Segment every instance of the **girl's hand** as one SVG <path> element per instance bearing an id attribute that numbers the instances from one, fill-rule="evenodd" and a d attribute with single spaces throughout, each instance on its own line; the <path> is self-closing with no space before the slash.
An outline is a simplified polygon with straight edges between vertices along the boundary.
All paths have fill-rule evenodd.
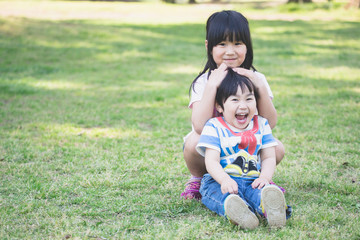
<path id="1" fill-rule="evenodd" d="M 238 186 L 236 182 L 234 180 L 229 177 L 229 178 L 223 181 L 221 185 L 221 190 L 223 194 L 228 193 L 233 194 L 237 194 L 238 192 Z"/>
<path id="2" fill-rule="evenodd" d="M 208 80 L 208 83 L 212 84 L 217 88 L 218 88 L 223 80 L 227 74 L 227 68 L 226 64 L 222 63 L 217 69 L 212 70 Z"/>
<path id="3" fill-rule="evenodd" d="M 262 178 L 260 177 L 256 179 L 255 179 L 253 183 L 252 182 L 252 187 L 253 189 L 257 188 L 260 189 L 264 187 L 265 185 L 269 184 L 269 180 L 265 179 L 267 178 Z"/>
<path id="4" fill-rule="evenodd" d="M 263 87 L 264 84 L 263 83 L 257 76 L 254 71 L 238 67 L 240 68 L 233 68 L 234 71 L 241 75 L 245 76 L 251 80 L 254 83 L 255 87 L 259 88 Z"/>

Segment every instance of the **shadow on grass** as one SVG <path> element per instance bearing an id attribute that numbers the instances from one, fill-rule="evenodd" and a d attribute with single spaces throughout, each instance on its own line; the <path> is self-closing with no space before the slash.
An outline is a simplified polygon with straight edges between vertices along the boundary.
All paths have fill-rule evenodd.
<path id="1" fill-rule="evenodd" d="M 157 121 L 157 116 L 170 116 L 183 119 L 186 112 L 188 86 L 205 61 L 204 38 L 204 26 L 200 24 L 157 25 L 107 24 L 84 21 L 61 21 L 57 22 L 23 19 L 12 19 L 12 21 L 1 20 L 1 25 L 9 27 L 12 31 L 1 30 L 2 58 L 0 68 L 2 73 L 0 86 L 2 102 L 2 113 L 8 125 L 15 127 L 35 119 L 60 123 L 66 122 L 90 127 L 95 126 L 112 126 L 120 123 L 126 126 L 138 126 L 144 123 L 148 126 L 172 128 L 170 123 Z M 267 66 L 295 68 L 302 65 L 325 69 L 338 67 L 359 68 L 360 53 L 358 45 L 352 43 L 360 33 L 359 23 L 349 22 L 322 22 L 252 21 L 254 47 L 258 66 Z M 287 88 L 311 86 L 315 88 L 324 87 L 331 89 L 346 88 L 359 85 L 359 81 L 353 80 L 344 81 L 339 77 L 309 79 L 302 75 L 302 69 L 295 72 L 282 73 L 279 77 L 284 80 L 277 83 Z M 331 96 L 321 95 L 322 102 L 342 100 Z M 285 104 L 287 97 L 280 108 L 290 111 Z M 19 113 L 29 116 L 19 120 Z M 318 99 L 307 96 L 316 103 Z"/>
<path id="2" fill-rule="evenodd" d="M 4 187 L 0 189 L 5 200 L 2 215 L 9 230 L 4 236 L 45 238 L 50 232 L 59 239 L 69 232 L 76 238 L 89 238 L 94 235 L 110 238 L 128 232 L 134 232 L 133 238 L 143 237 L 143 233 L 160 233 L 179 228 L 204 236 L 212 228 L 220 237 L 236 231 L 196 202 L 184 202 L 178 198 L 187 172 L 181 154 L 182 138 L 190 129 L 190 112 L 187 108 L 189 85 L 203 65 L 205 57 L 204 40 L 204 26 L 199 24 L 167 25 L 140 25 L 85 21 L 63 21 L 55 22 L 13 18 L 0 21 L 0 143 L 1 178 Z M 295 214 L 286 230 L 292 234 L 306 224 L 305 234 L 318 226 L 318 219 L 313 215 L 325 215 L 328 209 L 318 211 L 316 204 L 335 206 L 340 200 L 331 198 L 336 193 L 344 206 L 357 197 L 357 188 L 348 183 L 346 190 L 338 190 L 358 168 L 359 98 L 360 84 L 356 75 L 345 75 L 344 70 L 358 72 L 360 55 L 357 40 L 360 23 L 344 22 L 322 22 L 252 21 L 256 68 L 275 79 L 271 84 L 273 90 L 282 93 L 275 97 L 279 118 L 277 135 L 289 147 L 287 160 L 277 168 L 284 173 L 276 176 L 286 185 L 294 185 L 289 203 L 305 213 L 300 216 Z M 346 229 L 324 225 L 325 240 L 334 232 L 339 235 L 355 232 L 348 214 L 354 207 L 340 211 Z M 339 73 L 311 75 L 314 68 L 322 72 L 340 68 Z M 329 196 L 323 196 L 316 190 L 329 188 Z M 347 169 L 343 169 L 344 159 L 338 164 L 338 157 L 346 157 Z M 315 204 L 308 204 L 314 194 L 319 201 Z M 332 234 L 332 238 L 349 239 L 349 235 L 342 237 Z M 323 182 L 317 182 L 324 176 L 330 176 Z M 183 238 L 194 238 L 191 232 Z M 273 237 L 265 230 L 265 237 Z M 336 176 L 338 183 L 331 185 Z M 309 194 L 307 188 L 316 189 Z M 219 231 L 219 224 L 225 228 Z"/>

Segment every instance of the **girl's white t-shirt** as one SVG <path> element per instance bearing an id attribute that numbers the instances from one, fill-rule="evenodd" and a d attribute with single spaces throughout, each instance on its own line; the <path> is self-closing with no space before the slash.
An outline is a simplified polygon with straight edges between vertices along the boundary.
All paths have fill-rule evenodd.
<path id="1" fill-rule="evenodd" d="M 208 72 L 203 74 L 196 80 L 196 81 L 191 91 L 191 97 L 190 102 L 188 106 L 190 108 L 192 108 L 192 104 L 197 101 L 200 101 L 202 98 L 206 84 L 208 80 Z M 273 99 L 273 94 L 267 81 L 265 75 L 259 72 L 255 72 L 259 79 L 261 79 L 265 85 L 269 94 L 270 98 Z"/>

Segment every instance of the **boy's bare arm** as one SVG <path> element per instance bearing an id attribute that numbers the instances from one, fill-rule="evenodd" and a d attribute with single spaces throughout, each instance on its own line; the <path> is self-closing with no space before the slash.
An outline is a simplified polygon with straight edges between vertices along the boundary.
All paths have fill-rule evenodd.
<path id="1" fill-rule="evenodd" d="M 263 149 L 262 149 L 260 153 L 261 161 L 261 173 L 259 177 L 260 178 L 255 179 L 253 183 L 252 182 L 252 187 L 260 189 L 265 186 L 265 185 L 270 183 L 274 174 L 276 166 L 275 147 L 271 147 Z"/>
<path id="2" fill-rule="evenodd" d="M 238 193 L 238 186 L 236 182 L 226 173 L 220 164 L 220 153 L 216 150 L 208 148 L 207 147 L 205 154 L 205 160 L 206 168 L 208 172 L 221 186 L 221 190 L 223 194 L 229 192 L 230 194 L 234 194 Z"/>

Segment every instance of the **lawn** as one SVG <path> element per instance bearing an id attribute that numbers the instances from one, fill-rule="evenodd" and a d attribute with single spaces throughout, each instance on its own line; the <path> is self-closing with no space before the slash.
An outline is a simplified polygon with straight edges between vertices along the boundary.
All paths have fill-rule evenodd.
<path id="1" fill-rule="evenodd" d="M 358 11 L 336 8 L 309 10 L 291 10 L 281 7 L 262 9 L 239 5 L 168 5 L 157 3 L 62 2 L 31 1 L 21 2 L 0 1 L 0 239 L 360 239 L 360 44 L 360 16 Z M 199 202 L 180 199 L 180 195 L 189 176 L 182 154 L 183 137 L 191 130 L 188 89 L 192 81 L 205 63 L 204 24 L 210 13 L 225 8 L 241 10 L 249 18 L 252 34 L 257 69 L 266 75 L 275 97 L 274 103 L 278 112 L 278 122 L 273 134 L 286 145 L 286 157 L 277 168 L 274 181 L 287 189 L 286 195 L 287 203 L 293 206 L 293 216 L 282 229 L 269 229 L 263 221 L 257 230 L 243 231 L 212 213 Z"/>

